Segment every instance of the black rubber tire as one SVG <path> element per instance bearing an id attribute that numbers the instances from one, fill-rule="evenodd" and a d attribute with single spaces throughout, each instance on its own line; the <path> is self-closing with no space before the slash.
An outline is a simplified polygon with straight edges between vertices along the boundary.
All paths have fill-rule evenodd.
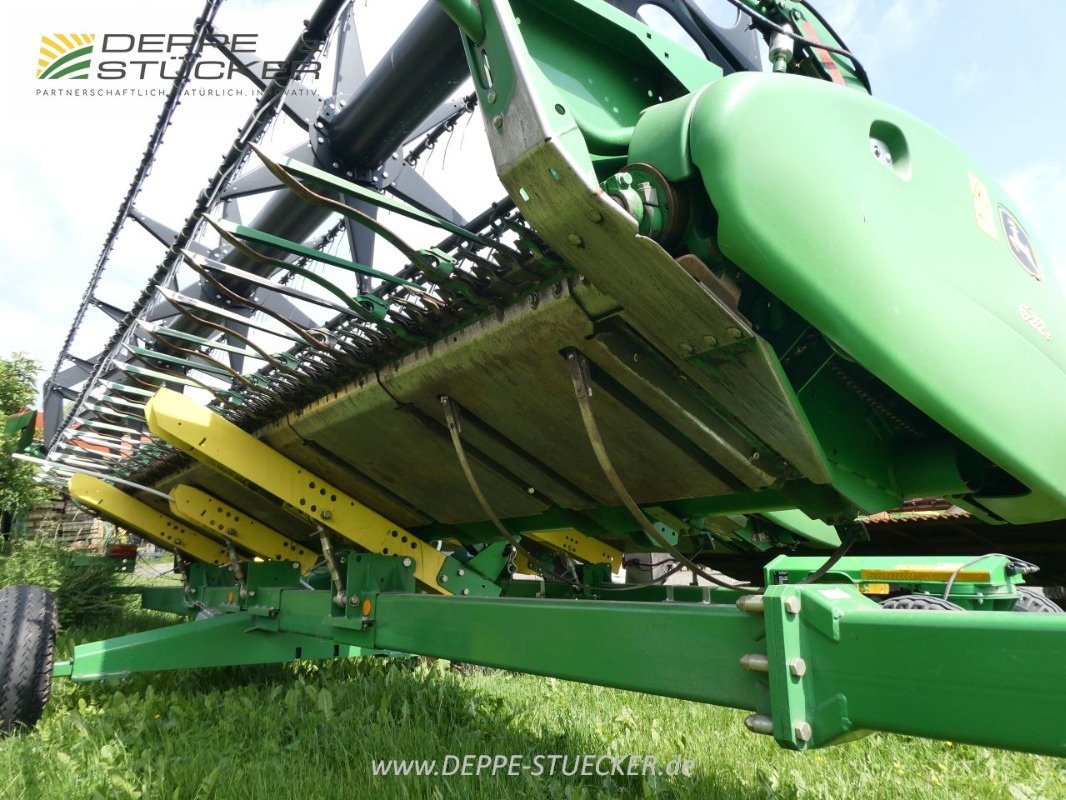
<path id="1" fill-rule="evenodd" d="M 965 609 L 958 605 L 942 598 L 930 595 L 916 594 L 908 594 L 888 598 L 879 604 L 884 608 L 890 610 L 926 610 L 949 611 L 964 611 Z"/>
<path id="2" fill-rule="evenodd" d="M 1048 598 L 1042 593 L 1027 587 L 1017 587 L 1018 599 L 1012 609 L 1017 612 L 1060 613 L 1066 613 L 1063 608 Z"/>
<path id="3" fill-rule="evenodd" d="M 55 601 L 51 592 L 39 586 L 16 585 L 0 588 L 0 737 L 35 725 L 42 715 L 50 696 L 55 649 L 57 622 Z"/>

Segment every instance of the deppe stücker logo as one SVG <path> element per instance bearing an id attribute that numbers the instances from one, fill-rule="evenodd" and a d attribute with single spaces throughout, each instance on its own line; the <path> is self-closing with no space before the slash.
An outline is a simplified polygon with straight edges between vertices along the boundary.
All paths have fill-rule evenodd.
<path id="1" fill-rule="evenodd" d="M 190 78 L 209 81 L 228 80 L 243 72 L 266 82 L 281 76 L 320 78 L 321 63 L 316 60 L 267 60 L 256 57 L 258 33 L 244 33 L 229 35 L 210 32 L 202 40 L 202 50 L 193 54 L 190 50 L 198 39 L 194 34 L 168 33 L 116 33 L 92 34 L 58 33 L 42 35 L 39 51 L 37 77 L 43 79 L 153 80 L 172 80 L 178 77 L 182 65 L 190 60 Z"/>
<path id="2" fill-rule="evenodd" d="M 42 35 L 38 61 L 37 79 L 88 79 L 96 34 L 76 33 L 56 33 Z"/>

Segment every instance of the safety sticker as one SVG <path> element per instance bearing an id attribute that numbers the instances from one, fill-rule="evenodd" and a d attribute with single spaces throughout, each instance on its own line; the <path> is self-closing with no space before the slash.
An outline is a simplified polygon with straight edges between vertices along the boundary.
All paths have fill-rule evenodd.
<path id="1" fill-rule="evenodd" d="M 974 211 L 978 227 L 994 240 L 998 240 L 998 230 L 992 205 L 987 188 L 980 179 L 972 173 L 968 173 L 971 194 L 973 198 Z"/>

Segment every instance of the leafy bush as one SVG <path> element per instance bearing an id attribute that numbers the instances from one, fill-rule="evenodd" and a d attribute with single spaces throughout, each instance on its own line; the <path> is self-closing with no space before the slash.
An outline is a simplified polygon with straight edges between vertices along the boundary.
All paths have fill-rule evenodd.
<path id="1" fill-rule="evenodd" d="M 0 558 L 0 585 L 28 584 L 41 586 L 55 592 L 60 624 L 64 626 L 97 623 L 113 618 L 123 606 L 122 599 L 117 592 L 118 580 L 112 567 L 103 559 L 83 565 L 73 565 L 70 551 L 51 541 L 44 539 L 20 539 L 11 543 L 9 553 Z"/>

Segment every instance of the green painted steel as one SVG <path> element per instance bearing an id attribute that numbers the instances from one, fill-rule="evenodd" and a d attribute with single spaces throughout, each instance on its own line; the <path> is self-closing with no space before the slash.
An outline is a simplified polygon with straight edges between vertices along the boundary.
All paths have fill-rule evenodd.
<path id="1" fill-rule="evenodd" d="M 435 596 L 415 593 L 411 569 L 398 557 L 347 554 L 348 601 L 338 606 L 332 590 L 259 586 L 240 599 L 236 586 L 203 586 L 196 601 L 221 615 L 77 647 L 73 660 L 56 665 L 55 675 L 92 681 L 144 671 L 393 653 L 419 654 L 746 709 L 758 714 L 753 730 L 770 729 L 780 744 L 796 749 L 822 747 L 877 730 L 1066 756 L 1066 737 L 1060 723 L 1066 707 L 1066 616 L 992 611 L 904 611 L 883 609 L 848 584 L 790 584 L 770 586 L 761 597 L 702 587 L 651 586 L 620 592 L 604 582 L 575 594 L 572 585 L 513 580 L 500 598 Z M 780 570 L 800 570 L 803 562 L 778 559 Z M 871 560 L 867 567 L 884 568 L 883 560 Z"/>
<path id="2" fill-rule="evenodd" d="M 965 608 L 975 610 L 1012 610 L 1019 596 L 1016 587 L 1024 583 L 1024 574 L 1033 570 L 1033 566 L 1001 555 L 990 555 L 976 558 L 952 558 L 941 556 L 857 557 L 845 556 L 838 560 L 819 582 L 829 584 L 851 584 L 867 595 L 877 599 L 900 594 L 925 594 L 946 599 Z M 799 583 L 821 566 L 824 558 L 779 556 L 764 566 L 765 585 Z"/>
<path id="3" fill-rule="evenodd" d="M 70 661 L 57 663 L 53 674 L 83 681 L 120 678 L 136 672 L 283 662 L 298 659 L 316 659 L 340 656 L 351 657 L 365 654 L 362 650 L 341 645 L 327 639 L 299 633 L 286 633 L 258 628 L 265 612 L 250 610 L 182 623 L 167 627 L 77 646 Z"/>
<path id="4" fill-rule="evenodd" d="M 858 92 L 843 92 L 824 82 L 786 75 L 736 74 L 716 82 L 699 96 L 690 127 L 692 158 L 718 216 L 718 239 L 722 254 L 824 335 L 828 340 L 968 446 L 1017 479 L 959 498 L 1013 523 L 1066 517 L 1066 444 L 1062 397 L 1066 395 L 1066 341 L 1042 324 L 1066 318 L 1066 296 L 1051 268 L 1032 274 L 1021 254 L 1019 212 L 999 184 L 938 132 L 905 112 Z M 858 417 L 853 424 L 814 383 L 797 389 L 817 434 L 841 454 L 829 459 L 835 486 L 864 509 L 897 505 L 902 496 L 893 478 L 890 443 L 873 453 Z M 1028 255 L 1036 265 L 1048 265 L 1047 254 L 1033 241 L 1025 240 Z M 891 150 L 891 164 L 873 154 L 872 138 Z M 966 449 L 960 447 L 956 459 L 964 462 Z M 788 125 L 769 124 L 774 119 L 788 119 Z"/>
<path id="5" fill-rule="evenodd" d="M 775 739 L 795 750 L 835 743 L 870 729 L 1060 756 L 1066 755 L 1066 728 L 1061 724 L 1066 707 L 1066 621 L 1059 615 L 972 611 L 968 612 L 883 610 L 849 586 L 780 586 L 767 588 L 765 612 Z M 801 657 L 808 670 L 801 678 L 793 675 L 789 662 Z M 808 723 L 812 737 L 805 742 L 797 733 L 797 723 Z M 790 613 L 788 605 L 798 600 L 799 613 Z"/>
<path id="6" fill-rule="evenodd" d="M 443 605 L 427 595 L 387 594 L 378 595 L 372 630 L 376 647 L 421 654 L 745 709 L 759 708 L 761 691 L 756 676 L 740 668 L 740 657 L 761 647 L 762 624 L 737 610 L 734 606 L 509 598 L 481 602 L 481 598 L 463 598 Z"/>

